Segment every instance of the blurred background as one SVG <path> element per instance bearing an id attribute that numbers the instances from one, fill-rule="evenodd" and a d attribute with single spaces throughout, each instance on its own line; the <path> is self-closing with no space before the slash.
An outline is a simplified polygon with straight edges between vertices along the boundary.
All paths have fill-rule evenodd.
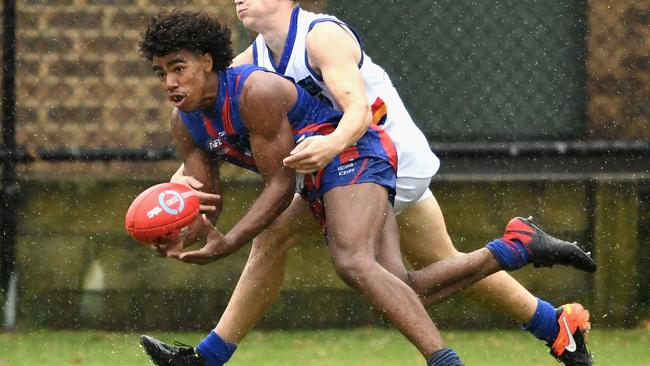
<path id="1" fill-rule="evenodd" d="M 472 250 L 499 236 L 509 217 L 532 215 L 547 232 L 577 241 L 591 251 L 601 267 L 594 275 L 563 269 L 527 269 L 513 274 L 533 293 L 558 304 L 579 300 L 591 309 L 594 327 L 633 327 L 648 323 L 650 307 L 650 0 L 612 2 L 601 0 L 509 0 L 495 1 L 331 0 L 300 2 L 303 7 L 339 16 L 362 33 L 368 54 L 388 72 L 410 111 L 443 163 L 431 186 L 444 212 L 448 229 L 458 249 Z M 169 106 L 148 63 L 138 55 L 137 42 L 149 19 L 161 10 L 181 6 L 211 11 L 232 27 L 234 50 L 242 51 L 254 37 L 236 19 L 232 0 L 24 0 L 3 2 L 2 179 L 0 238 L 3 317 L 5 327 L 89 328 L 115 330 L 208 330 L 215 324 L 247 259 L 247 248 L 226 259 L 201 267 L 159 258 L 126 235 L 122 221 L 132 198 L 149 186 L 167 180 L 179 165 L 168 134 Z M 334 274 L 321 233 L 315 231 L 292 251 L 281 297 L 259 328 L 343 328 L 384 324 Z M 514 327 L 514 322 L 458 296 L 429 310 L 437 323 L 446 328 Z M 256 176 L 228 167 L 223 175 L 226 182 L 225 212 L 218 226 L 224 231 L 239 218 L 259 192 L 260 182 Z"/>

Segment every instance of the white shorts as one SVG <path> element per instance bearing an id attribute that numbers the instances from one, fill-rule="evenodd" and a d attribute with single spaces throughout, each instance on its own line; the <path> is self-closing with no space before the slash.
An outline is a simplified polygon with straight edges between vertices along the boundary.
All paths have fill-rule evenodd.
<path id="1" fill-rule="evenodd" d="M 393 207 L 394 214 L 397 215 L 401 213 L 404 209 L 413 204 L 421 202 L 430 197 L 434 197 L 429 188 L 431 177 L 425 178 L 397 177 L 396 182 L 396 192 Z M 296 185 L 295 192 L 300 195 L 304 194 L 304 175 L 302 174 L 296 173 Z"/>
<path id="2" fill-rule="evenodd" d="M 429 188 L 431 177 L 425 178 L 398 177 L 396 183 L 396 194 L 393 209 L 395 215 L 397 215 L 410 205 L 420 202 L 428 198 L 433 196 L 433 195 Z"/>

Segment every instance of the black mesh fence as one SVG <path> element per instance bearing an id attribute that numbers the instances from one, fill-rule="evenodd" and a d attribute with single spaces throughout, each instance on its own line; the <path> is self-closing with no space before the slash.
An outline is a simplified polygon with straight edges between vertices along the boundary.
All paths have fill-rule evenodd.
<path id="1" fill-rule="evenodd" d="M 430 1 L 395 0 L 389 1 L 359 1 L 329 0 L 328 10 L 358 30 L 364 38 L 367 52 L 374 61 L 386 69 L 416 121 L 426 133 L 430 141 L 492 141 L 576 139 L 585 131 L 585 0 L 560 0 L 552 2 L 533 0 L 477 1 L 438 0 Z"/>

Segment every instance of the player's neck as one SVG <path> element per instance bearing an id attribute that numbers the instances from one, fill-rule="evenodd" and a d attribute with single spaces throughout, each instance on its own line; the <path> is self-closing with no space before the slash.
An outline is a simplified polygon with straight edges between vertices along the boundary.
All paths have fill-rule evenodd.
<path id="1" fill-rule="evenodd" d="M 283 9 L 270 16 L 266 25 L 266 27 L 258 32 L 264 37 L 264 41 L 271 51 L 275 60 L 277 60 L 281 57 L 288 35 L 291 22 L 291 17 L 294 7 L 291 8 Z"/>
<path id="2" fill-rule="evenodd" d="M 219 77 L 218 73 L 214 72 L 210 72 L 207 76 L 205 85 L 204 89 L 202 93 L 201 101 L 199 105 L 199 108 L 204 111 L 213 111 L 215 103 L 216 98 L 219 92 Z"/>

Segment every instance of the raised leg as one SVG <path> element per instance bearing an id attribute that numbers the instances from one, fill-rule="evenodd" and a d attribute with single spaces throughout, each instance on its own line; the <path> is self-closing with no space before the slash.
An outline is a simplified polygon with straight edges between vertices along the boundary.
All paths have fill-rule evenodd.
<path id="1" fill-rule="evenodd" d="M 399 226 L 403 253 L 415 269 L 421 269 L 432 263 L 445 259 L 463 255 L 454 246 L 447 232 L 443 215 L 439 206 L 434 196 L 410 206 L 397 217 Z M 514 319 L 522 323 L 527 323 L 533 318 L 537 305 L 537 299 L 511 276 L 502 270 L 481 280 L 467 289 L 462 294 L 493 309 L 507 314 Z M 429 304 L 436 301 L 435 297 L 428 300 Z"/>
<path id="2" fill-rule="evenodd" d="M 500 270 L 500 265 L 488 249 L 482 248 L 467 254 L 460 254 L 434 262 L 415 271 L 408 272 L 403 263 L 398 237 L 383 241 L 377 252 L 377 259 L 384 267 L 408 284 L 421 298 L 426 306 L 445 299 L 484 278 Z M 384 234 L 387 238 L 393 233 L 397 234 L 396 220 L 388 218 L 384 227 Z"/>

